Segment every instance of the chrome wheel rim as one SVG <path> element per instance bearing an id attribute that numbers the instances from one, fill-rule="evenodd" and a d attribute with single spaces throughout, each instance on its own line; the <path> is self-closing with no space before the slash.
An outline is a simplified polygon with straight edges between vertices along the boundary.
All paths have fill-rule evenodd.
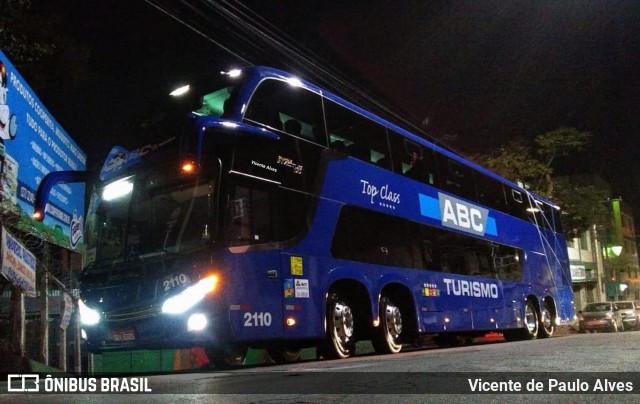
<path id="1" fill-rule="evenodd" d="M 525 321 L 526 327 L 528 331 L 530 334 L 534 334 L 536 330 L 537 326 L 537 320 L 535 310 L 530 304 L 527 304 L 525 308 Z"/>
<path id="2" fill-rule="evenodd" d="M 349 343 L 354 333 L 354 320 L 351 308 L 342 301 L 339 301 L 335 303 L 333 310 L 333 334 L 336 341 L 346 349 L 345 345 Z"/>
<path id="3" fill-rule="evenodd" d="M 402 317 L 401 312 L 398 307 L 391 305 L 387 305 L 385 312 L 385 322 L 387 331 L 389 336 L 394 340 L 398 338 L 402 332 Z"/>

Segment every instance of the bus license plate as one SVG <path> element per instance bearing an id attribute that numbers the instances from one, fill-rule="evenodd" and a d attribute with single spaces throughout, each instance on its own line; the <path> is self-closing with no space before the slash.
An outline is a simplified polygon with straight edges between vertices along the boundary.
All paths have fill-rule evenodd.
<path id="1" fill-rule="evenodd" d="M 135 334 L 133 329 L 131 328 L 127 328 L 123 329 L 119 329 L 113 330 L 111 332 L 111 336 L 112 340 L 119 341 L 126 341 L 135 340 Z"/>

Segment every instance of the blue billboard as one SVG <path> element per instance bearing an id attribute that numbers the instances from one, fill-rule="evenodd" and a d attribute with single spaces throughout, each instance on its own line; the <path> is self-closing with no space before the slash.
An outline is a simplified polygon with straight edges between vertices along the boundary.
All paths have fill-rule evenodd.
<path id="1" fill-rule="evenodd" d="M 36 190 L 42 178 L 49 172 L 65 170 L 84 171 L 86 167 L 86 155 L 52 116 L 3 52 L 0 49 L 0 201 L 3 210 L 13 210 L 19 217 L 17 227 L 28 230 L 34 226 L 42 238 L 67 248 L 79 249 L 83 246 L 82 233 L 82 225 L 84 214 L 84 184 L 58 184 L 51 191 L 46 217 L 42 224 L 31 219 Z"/>

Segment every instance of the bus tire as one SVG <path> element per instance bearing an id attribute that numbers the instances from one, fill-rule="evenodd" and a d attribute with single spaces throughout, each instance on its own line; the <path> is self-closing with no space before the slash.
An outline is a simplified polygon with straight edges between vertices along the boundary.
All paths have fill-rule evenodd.
<path id="1" fill-rule="evenodd" d="M 390 354 L 399 353 L 402 348 L 402 333 L 403 329 L 402 314 L 400 308 L 396 305 L 387 297 L 383 296 L 380 302 L 379 308 L 380 324 L 374 331 L 372 342 L 375 352 L 381 354 Z"/>
<path id="2" fill-rule="evenodd" d="M 548 338 L 552 336 L 555 330 L 555 317 L 552 303 L 548 300 L 545 300 L 542 306 L 542 310 L 540 315 L 539 338 Z"/>
<path id="3" fill-rule="evenodd" d="M 537 338 L 539 330 L 539 323 L 540 323 L 537 309 L 531 300 L 527 300 L 525 307 L 525 326 L 523 330 L 523 340 L 532 340 Z"/>
<path id="4" fill-rule="evenodd" d="M 211 347 L 206 349 L 207 356 L 211 364 L 215 366 L 216 368 L 225 369 L 242 366 L 246 357 L 247 347 L 239 345 L 232 345 L 234 344 L 221 347 Z"/>
<path id="5" fill-rule="evenodd" d="M 540 327 L 539 318 L 537 310 L 535 306 L 531 300 L 527 300 L 525 304 L 525 313 L 524 317 L 525 327 L 517 329 L 508 329 L 503 331 L 504 338 L 508 341 L 530 340 L 537 339 Z"/>
<path id="6" fill-rule="evenodd" d="M 267 352 L 273 361 L 278 364 L 283 364 L 297 362 L 301 360 L 301 349 L 289 349 L 285 347 L 276 346 L 267 348 Z"/>
<path id="7" fill-rule="evenodd" d="M 348 301 L 344 299 L 336 293 L 331 293 L 327 300 L 326 320 L 327 328 L 325 341 L 321 348 L 322 356 L 327 359 L 343 359 L 352 356 L 355 352 L 355 341 L 354 337 L 355 331 L 355 324 L 354 313 Z"/>

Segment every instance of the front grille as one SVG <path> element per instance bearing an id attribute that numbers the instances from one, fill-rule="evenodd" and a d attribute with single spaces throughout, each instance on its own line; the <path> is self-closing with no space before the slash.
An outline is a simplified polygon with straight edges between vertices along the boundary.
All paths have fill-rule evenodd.
<path id="1" fill-rule="evenodd" d="M 126 321 L 138 320 L 147 318 L 155 316 L 160 313 L 160 307 L 155 305 L 148 305 L 150 306 L 139 307 L 122 310 L 114 311 L 104 314 L 106 320 L 111 322 Z"/>

